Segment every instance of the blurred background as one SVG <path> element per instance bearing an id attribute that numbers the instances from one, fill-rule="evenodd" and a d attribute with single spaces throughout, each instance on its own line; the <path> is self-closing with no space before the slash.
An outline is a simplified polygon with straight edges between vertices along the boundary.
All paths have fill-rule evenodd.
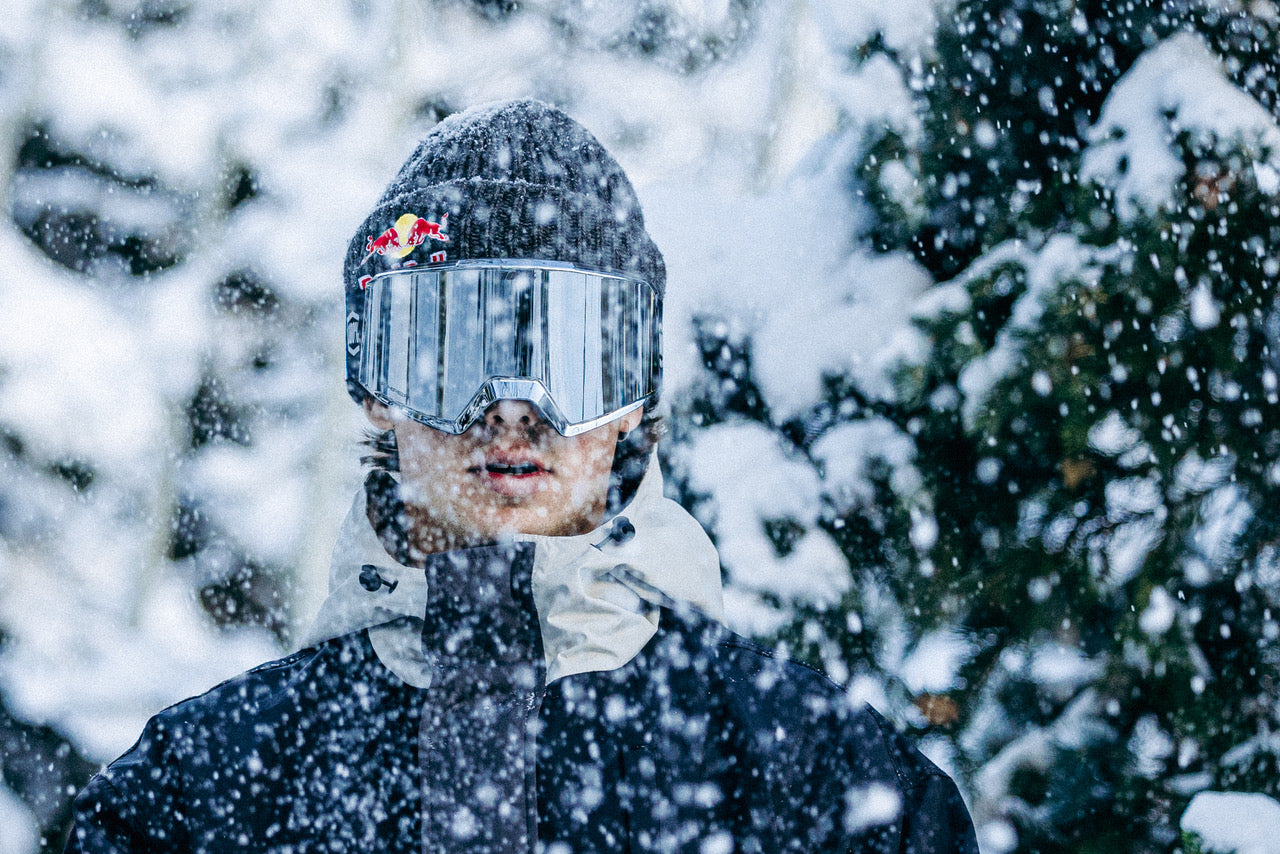
<path id="1" fill-rule="evenodd" d="M 71 798 L 91 773 L 129 747 L 149 714 L 294 647 L 324 595 L 329 552 L 360 476 L 361 413 L 343 390 L 340 262 L 350 235 L 419 138 L 446 115 L 494 99 L 531 95 L 562 106 L 595 133 L 628 170 L 668 263 L 666 488 L 710 529 L 722 554 L 731 627 L 820 666 L 906 729 L 962 786 L 985 852 L 1273 851 L 1280 834 L 1280 311 L 1280 132 L 1275 61 L 1280 21 L 1270 0 L 313 0 L 8 0 L 0 22 L 0 715 L 0 854 L 61 851 Z"/>

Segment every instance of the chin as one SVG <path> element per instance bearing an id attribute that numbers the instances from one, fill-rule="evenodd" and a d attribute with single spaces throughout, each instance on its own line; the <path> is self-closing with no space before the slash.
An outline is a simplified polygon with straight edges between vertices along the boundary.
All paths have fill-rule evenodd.
<path id="1" fill-rule="evenodd" d="M 495 539 L 509 539 L 516 533 L 541 536 L 567 536 L 586 532 L 595 527 L 579 516 L 568 518 L 547 513 L 544 508 L 524 506 L 494 513 L 485 526 Z"/>

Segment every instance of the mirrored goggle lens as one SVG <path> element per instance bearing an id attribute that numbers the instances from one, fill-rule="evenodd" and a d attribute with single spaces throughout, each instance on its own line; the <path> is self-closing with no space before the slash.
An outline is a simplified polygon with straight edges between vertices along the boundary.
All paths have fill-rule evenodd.
<path id="1" fill-rule="evenodd" d="M 563 435 L 582 433 L 638 407 L 656 390 L 660 304 L 653 289 L 641 281 L 580 270 L 496 264 L 388 272 L 373 278 L 365 289 L 360 383 L 381 401 L 404 408 L 416 419 L 448 432 L 463 433 L 494 399 L 525 398 L 539 406 L 548 421 Z"/>

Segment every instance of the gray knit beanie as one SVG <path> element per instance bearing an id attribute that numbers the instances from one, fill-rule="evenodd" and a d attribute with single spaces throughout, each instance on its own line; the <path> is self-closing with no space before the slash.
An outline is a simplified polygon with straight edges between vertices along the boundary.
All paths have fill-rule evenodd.
<path id="1" fill-rule="evenodd" d="M 638 276 L 664 295 L 666 278 L 663 258 L 646 231 L 638 197 L 620 166 L 591 133 L 557 108 L 535 100 L 520 100 L 471 109 L 443 120 L 422 140 L 356 233 L 349 246 L 344 267 L 347 319 L 347 386 L 353 398 L 360 403 L 365 393 L 356 381 L 361 340 L 360 315 L 363 284 L 375 275 L 396 268 L 473 259 L 534 259 L 567 262 L 599 270 Z"/>

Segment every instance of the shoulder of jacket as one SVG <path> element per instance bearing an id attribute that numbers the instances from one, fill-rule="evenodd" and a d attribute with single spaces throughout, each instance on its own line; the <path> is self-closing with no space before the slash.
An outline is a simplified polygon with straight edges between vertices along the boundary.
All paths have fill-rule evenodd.
<path id="1" fill-rule="evenodd" d="M 223 714 L 228 706 L 251 706 L 286 688 L 302 674 L 329 658 L 347 665 L 360 658 L 368 657 L 361 648 L 369 646 L 363 632 L 356 632 L 307 647 L 280 658 L 266 662 L 216 684 L 204 692 L 174 703 L 158 712 L 149 723 L 149 727 L 155 724 L 199 719 L 210 713 Z"/>
<path id="2" fill-rule="evenodd" d="M 850 699 L 847 688 L 817 667 L 779 654 L 777 650 L 769 648 L 722 628 L 716 646 L 723 652 L 729 666 L 726 676 L 729 680 L 751 680 L 752 688 L 776 686 L 780 682 L 789 683 L 781 694 L 788 695 L 798 690 L 803 692 L 807 703 L 834 712 L 865 749 L 874 749 L 881 753 L 902 788 L 910 791 L 949 777 L 913 745 L 910 739 L 871 705 Z"/>

